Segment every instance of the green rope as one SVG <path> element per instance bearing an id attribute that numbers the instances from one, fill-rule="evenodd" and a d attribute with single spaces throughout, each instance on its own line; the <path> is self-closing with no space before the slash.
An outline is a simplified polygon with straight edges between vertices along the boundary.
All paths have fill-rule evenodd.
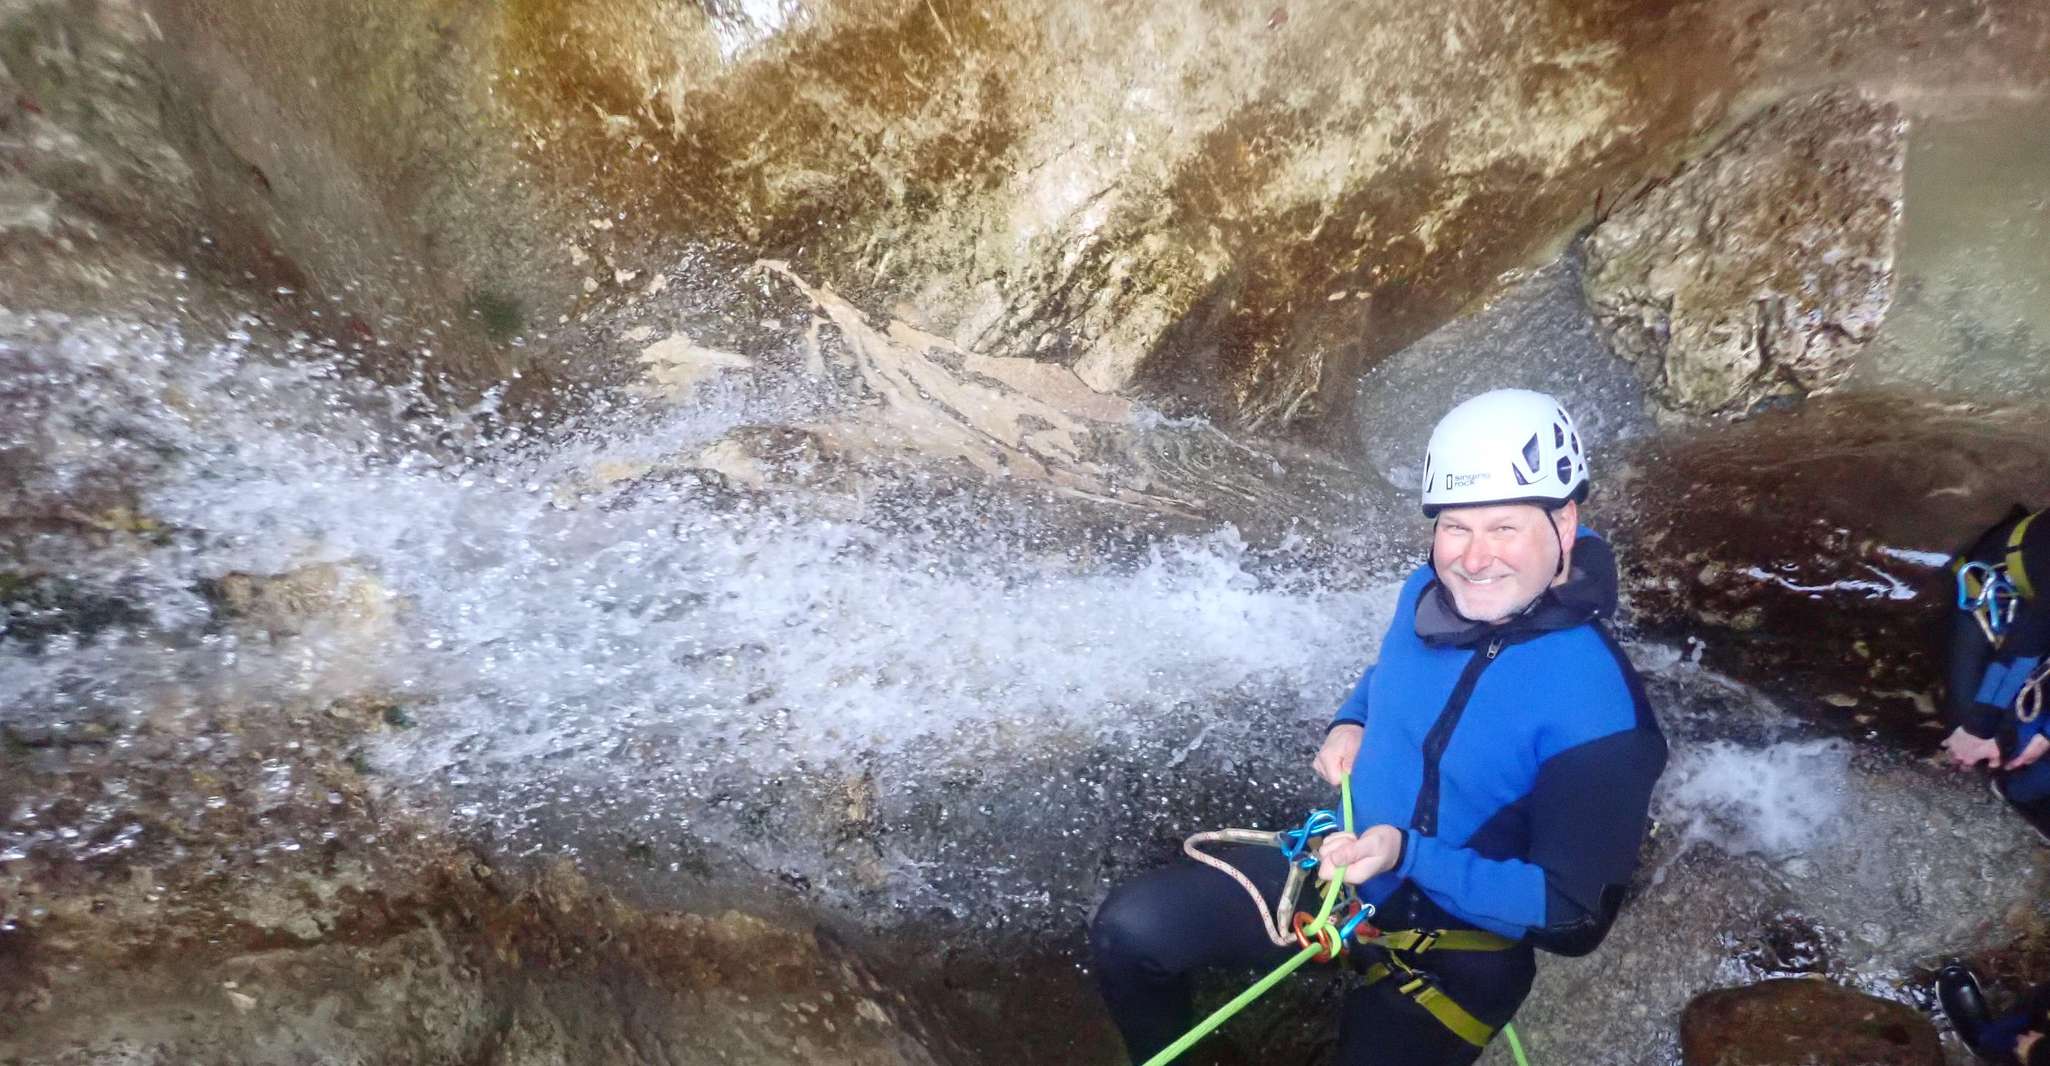
<path id="1" fill-rule="evenodd" d="M 1244 1007 L 1256 999 L 1323 950 L 1323 944 L 1312 944 L 1213 1013 L 1200 1024 L 1147 1061 L 1143 1066 L 1162 1066 L 1176 1058 L 1218 1027 Z"/>
<path id="2" fill-rule="evenodd" d="M 1240 1011 L 1324 950 L 1323 943 L 1311 944 L 1207 1017 L 1193 1029 L 1146 1061 L 1142 1066 L 1163 1066 L 1181 1055 Z M 1334 871 L 1315 919 L 1302 931 L 1306 938 L 1316 937 L 1327 925 L 1344 877 L 1344 869 L 1343 865 Z M 1341 779 L 1341 803 L 1344 829 L 1347 834 L 1354 832 L 1349 773 Z M 1506 1025 L 1502 1028 L 1518 1066 L 1530 1066 L 1513 1026 Z"/>
<path id="3" fill-rule="evenodd" d="M 1183 1036 L 1148 1060 L 1142 1066 L 1163 1066 L 1179 1056 L 1271 988 L 1324 950 L 1323 943 L 1317 942 L 1305 947 L 1296 955 L 1216 1011 Z M 1323 896 L 1322 904 L 1314 920 L 1302 930 L 1305 938 L 1315 938 L 1326 925 L 1343 882 L 1344 866 L 1336 868 Z M 1350 794 L 1350 774 L 1341 778 L 1341 804 L 1344 829 L 1349 835 L 1353 830 L 1353 815 Z"/>
<path id="4" fill-rule="evenodd" d="M 1518 1066 L 1529 1066 L 1529 1062 L 1513 1025 L 1505 1024 L 1501 1030 L 1508 1040 L 1509 1046 Z"/>

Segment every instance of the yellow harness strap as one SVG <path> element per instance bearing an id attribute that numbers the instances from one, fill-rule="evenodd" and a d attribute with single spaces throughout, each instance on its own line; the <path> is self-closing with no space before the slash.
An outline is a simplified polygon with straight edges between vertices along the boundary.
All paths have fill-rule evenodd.
<path id="1" fill-rule="evenodd" d="M 1482 930 L 1461 929 L 1457 930 L 1404 930 L 1382 931 L 1378 937 L 1364 942 L 1394 951 L 1417 953 L 1435 950 L 1464 951 L 1500 951 L 1515 946 L 1516 941 Z"/>
<path id="2" fill-rule="evenodd" d="M 1515 946 L 1519 942 L 1481 930 L 1440 930 L 1382 930 L 1378 936 L 1360 938 L 1362 943 L 1387 950 L 1387 962 L 1376 962 L 1364 971 L 1365 985 L 1372 985 L 1394 976 L 1404 979 L 1396 990 L 1423 1008 L 1450 1031 L 1475 1047 L 1485 1047 L 1497 1029 L 1478 1019 L 1438 988 L 1433 979 L 1409 964 L 1402 956 L 1434 951 L 1500 951 Z"/>
<path id="3" fill-rule="evenodd" d="M 2026 571 L 2021 548 L 2029 526 L 2044 512 L 2036 512 L 2025 517 L 2015 525 L 2007 540 L 2006 573 L 2024 599 L 2034 601 L 2035 591 Z"/>
<path id="4" fill-rule="evenodd" d="M 1419 973 L 1398 958 L 1391 956 L 1389 963 L 1375 963 L 1365 971 L 1365 984 L 1370 986 L 1390 977 L 1399 975 L 1406 978 L 1397 990 L 1421 1006 L 1450 1031 L 1468 1043 L 1483 1048 L 1493 1036 L 1495 1028 L 1475 1017 L 1446 995 L 1426 976 Z"/>

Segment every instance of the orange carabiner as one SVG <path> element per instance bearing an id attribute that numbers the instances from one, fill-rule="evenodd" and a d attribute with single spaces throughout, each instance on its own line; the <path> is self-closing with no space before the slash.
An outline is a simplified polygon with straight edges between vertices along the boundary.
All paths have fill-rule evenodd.
<path id="1" fill-rule="evenodd" d="M 1313 960 L 1327 963 L 1343 954 L 1344 945 L 1338 941 L 1336 929 L 1327 922 L 1316 930 L 1316 946 L 1323 950 Z M 1293 922 L 1294 932 L 1300 946 L 1307 949 L 1313 946 L 1307 929 L 1315 918 L 1310 913 L 1299 911 L 1294 916 Z"/>

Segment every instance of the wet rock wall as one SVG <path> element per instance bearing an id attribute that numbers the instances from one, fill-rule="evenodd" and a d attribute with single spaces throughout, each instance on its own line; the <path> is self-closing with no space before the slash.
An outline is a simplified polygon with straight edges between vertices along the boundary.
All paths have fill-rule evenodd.
<path id="1" fill-rule="evenodd" d="M 9 722 L 0 754 L 0 799 L 13 843 L 0 860 L 0 1056 L 13 1063 L 500 1062 L 712 1063 L 716 1062 L 913 1064 L 969 1061 L 932 1018 L 881 982 L 857 940 L 834 930 L 771 882 L 701 900 L 690 911 L 633 908 L 563 864 L 500 868 L 448 837 L 442 818 L 409 806 L 361 760 L 362 745 L 407 721 L 397 706 L 359 701 L 332 705 L 224 708 L 203 722 L 177 714 L 120 727 L 72 722 L 40 731 Z"/>
<path id="2" fill-rule="evenodd" d="M 1605 215 L 1785 92 L 1853 85 L 1914 112 L 1933 95 L 2020 92 L 2043 83 L 2044 12 L 2035 4 L 1513 5 L 1149 9 L 1026 2 L 972 12 L 938 2 L 825 5 L 457 4 L 106 3 L 5 6 L 6 300 L 12 307 L 87 313 L 132 306 L 202 330 L 254 305 L 279 339 L 295 328 L 364 353 L 372 371 L 443 378 L 470 394 L 517 371 L 533 398 L 561 380 L 627 381 L 653 360 L 666 386 L 809 360 L 848 368 L 888 416 L 836 432 L 755 433 L 687 464 L 742 505 L 794 475 L 833 477 L 813 446 L 937 454 L 993 481 L 1019 471 L 1153 513 L 1205 511 L 1169 474 L 1251 450 L 1214 430 L 1145 437 L 1155 470 L 1110 476 L 1129 397 L 1241 426 L 1353 442 L 1332 416 L 1362 402 L 1376 474 L 1407 490 L 1394 427 L 1429 417 L 1396 380 L 1448 388 L 1495 382 L 1522 337 L 1499 322 L 1473 344 L 1405 347 L 1588 220 Z M 16 1048 L 106 1050 L 194 1013 L 173 1058 L 285 1055 L 269 1023 L 321 1017 L 327 988 L 404 1032 L 422 1028 L 398 1001 L 435 1002 L 434 1047 L 350 1045 L 364 1058 L 515 1060 L 558 1046 L 569 1001 L 629 1029 L 645 984 L 759 1023 L 738 998 L 867 988 L 826 949 L 723 913 L 716 898 L 675 900 L 698 920 L 581 909 L 572 896 L 448 853 L 351 856 L 350 831 L 358 767 L 332 752 L 279 802 L 263 791 L 311 729 L 299 711 L 290 736 L 236 750 L 231 722 L 194 727 L 248 803 L 197 777 L 157 784 L 107 749 L 172 763 L 185 756 L 88 719 L 10 734 L 9 780 L 56 806 L 29 808 L 31 830 L 91 827 L 89 846 L 178 849 L 102 865 L 7 865 L 34 927 L 6 931 L 28 1017 Z M 1747 634 L 1757 656 L 1811 648 L 1865 685 L 1910 688 L 1928 671 L 1856 636 L 1788 643 L 1786 631 L 1835 633 L 1847 600 L 1906 627 L 1925 604 L 1894 599 L 1893 530 L 1925 548 L 2001 489 L 2028 485 L 2037 431 L 2014 412 L 1949 411 L 1918 397 L 1843 399 L 1645 441 L 1599 502 L 1639 564 L 1633 605 L 1680 636 Z M 1673 861 L 1609 954 L 1549 969 L 1530 1029 L 1557 1050 L 1594 1032 L 1637 1055 L 1691 990 L 1734 975 L 1700 945 L 1808 903 L 1836 927 L 1839 973 L 2007 935 L 2035 920 L 2023 908 L 1986 930 L 1947 925 L 1908 943 L 1853 927 L 1868 898 L 1830 894 L 1831 868 L 1781 875 L 1768 859 Z M 895 818 L 918 847 L 999 846 L 1022 802 L 949 828 L 918 788 L 878 801 L 828 784 L 786 823 L 882 901 L 890 882 L 875 840 Z M 1027 828 L 1087 830 L 1096 867 L 1055 865 L 1018 886 L 1024 949 L 1072 934 L 1094 881 L 1170 855 L 1176 829 L 1100 819 L 1074 809 Z M 984 1049 L 998 1044 L 1012 986 L 992 976 L 970 915 L 951 915 L 939 962 L 906 948 L 895 962 Z M 909 1010 L 883 1025 L 846 997 L 830 1028 L 779 1006 L 771 1045 L 730 1044 L 751 1061 L 827 1050 L 860 1061 L 948 1061 Z M 1347 464 L 1276 447 L 1233 468 L 1230 483 L 1277 536 L 1311 491 L 1270 475 L 1278 453 L 1324 477 L 1317 517 L 1357 513 Z M 1547 361 L 1620 437 L 1651 430 L 1645 403 L 1572 321 Z M 1993 816 L 1915 769 L 1880 766 L 1880 797 L 1933 791 L 1882 828 L 1905 848 L 1931 823 Z M 1050 949 L 1033 987 L 1066 990 L 1044 1027 L 1101 1051 L 1069 959 Z M 1281 818 L 1305 797 L 1216 788 L 1183 813 L 1192 824 Z M 1906 908 L 2002 909 L 2007 899 L 1917 872 L 1899 885 Z M 1129 784 L 1134 810 L 1151 809 L 1246 764 L 1203 756 L 1179 774 Z M 161 537 L 146 517 L 94 505 L 69 527 L 80 537 Z M 904 433 L 901 414 L 936 396 L 999 418 Z M 644 840 L 585 842 L 604 878 L 656 858 Z M 718 863 L 727 891 L 766 870 L 804 890 L 799 863 Z M 787 988 L 752 967 L 763 942 L 801 961 Z M 2018 862 L 2008 833 L 1975 844 L 1975 868 Z M 187 942 L 132 944 L 127 910 Z M 608 1030 L 626 1062 L 671 1038 Z M 90 1023 L 114 999 L 152 1004 L 103 1031 Z M 1059 759 L 1032 772 L 1083 789 L 1094 782 Z M 632 313 L 689 290 L 660 329 Z M 1013 795 L 996 781 L 955 790 L 967 801 Z M 673 944 L 642 970 L 621 946 Z M 1280 737 L 1264 776 L 1281 780 L 1293 741 Z M 274 849 L 287 825 L 321 843 Z M 86 976 L 115 972 L 131 983 L 95 990 Z M 162 823 L 86 816 L 152 810 Z M 1277 1021 L 1284 1042 L 1322 1039 Z"/>
<path id="3" fill-rule="evenodd" d="M 1307 425 L 1348 402 L 1357 372 L 1424 333 L 1585 220 L 1631 197 L 1730 120 L 1803 85 L 1852 84 L 1892 98 L 2041 86 L 2045 14 L 2033 4 L 1991 0 L 1942 5 L 1520 4 L 1208 7 L 1188 12 L 1023 2 L 970 10 L 919 2 L 656 6 L 635 1 L 431 5 L 385 0 L 318 9 L 259 0 L 162 4 L 107 0 L 90 5 L 22 4 L 15 26 L 16 124 L 108 146 L 151 180 L 95 185 L 53 175 L 40 188 L 167 233 L 182 252 L 211 237 L 227 278 L 262 285 L 296 323 L 478 385 L 516 369 L 540 377 L 601 377 L 618 352 L 559 353 L 582 312 L 650 287 L 683 257 L 731 264 L 786 257 L 803 276 L 987 355 L 1031 357 L 1070 367 L 1093 389 L 1154 395 L 1249 426 Z M 115 82 L 135 101 L 136 122 L 86 120 L 78 104 Z M 738 287 L 706 268 L 702 283 Z"/>

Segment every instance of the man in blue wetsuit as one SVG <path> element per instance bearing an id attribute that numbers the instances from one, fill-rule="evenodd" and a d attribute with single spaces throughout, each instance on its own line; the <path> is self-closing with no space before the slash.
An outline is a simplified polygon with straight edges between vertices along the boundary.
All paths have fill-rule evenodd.
<path id="1" fill-rule="evenodd" d="M 1430 1066 L 1471 1063 L 1524 999 L 1535 973 L 1534 948 L 1576 956 L 1594 950 L 1612 924 L 1637 863 L 1652 788 L 1665 763 L 1666 747 L 1636 674 L 1602 623 L 1616 604 L 1616 568 L 1606 542 L 1578 525 L 1589 478 L 1584 450 L 1572 421 L 1554 399 L 1526 390 L 1498 390 L 1463 402 L 1439 422 L 1426 453 L 1423 509 L 1435 522 L 1430 565 L 1408 578 L 1376 662 L 1340 709 L 1312 766 L 1329 783 L 1351 775 L 1356 836 L 1333 834 L 1322 845 L 1323 872 L 1343 863 L 1383 934 L 1351 953 L 1366 979 L 1346 995 L 1338 1029 L 1341 1066 Z M 1273 966 L 1295 953 L 1272 945 L 1244 890 L 1215 869 L 1183 862 L 1142 876 L 1113 890 L 1092 924 L 1092 947 L 1103 994 L 1135 1062 L 1151 1056 L 1194 1024 L 1190 977 L 1201 968 Z M 1287 865 L 1275 849 L 1240 848 L 1222 852 L 1272 900 L 1286 881 Z"/>

